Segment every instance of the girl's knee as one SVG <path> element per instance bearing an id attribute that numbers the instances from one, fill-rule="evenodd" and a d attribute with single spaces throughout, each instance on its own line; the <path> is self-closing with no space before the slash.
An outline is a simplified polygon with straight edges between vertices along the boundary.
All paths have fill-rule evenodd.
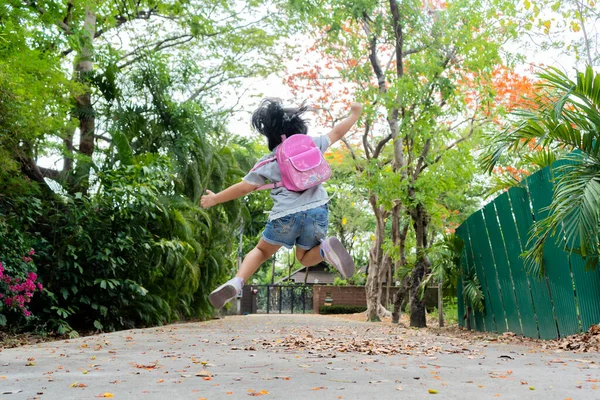
<path id="1" fill-rule="evenodd" d="M 297 247 L 296 250 L 296 257 L 297 261 L 301 263 L 303 266 L 302 261 L 303 259 L 306 254 L 306 251 L 300 251 Z"/>

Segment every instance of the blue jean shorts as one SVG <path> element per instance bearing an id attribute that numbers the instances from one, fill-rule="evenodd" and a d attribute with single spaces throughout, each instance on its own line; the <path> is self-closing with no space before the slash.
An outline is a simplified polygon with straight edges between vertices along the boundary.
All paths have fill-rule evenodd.
<path id="1" fill-rule="evenodd" d="M 262 235 L 263 239 L 270 244 L 283 246 L 289 249 L 293 248 L 294 245 L 304 250 L 308 250 L 318 245 L 326 237 L 328 225 L 328 206 L 326 204 L 315 208 L 288 215 L 268 222 Z"/>

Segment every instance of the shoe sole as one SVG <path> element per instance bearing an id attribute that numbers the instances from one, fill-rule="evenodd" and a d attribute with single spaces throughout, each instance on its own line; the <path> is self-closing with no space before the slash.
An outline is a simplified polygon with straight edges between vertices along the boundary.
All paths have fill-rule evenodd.
<path id="1" fill-rule="evenodd" d="M 328 259 L 328 261 L 336 267 L 345 280 L 346 279 L 354 274 L 355 268 L 354 262 L 352 258 L 344 247 L 341 243 L 338 238 L 332 238 L 327 241 L 326 246 L 329 250 L 324 252 Z"/>
<path id="2" fill-rule="evenodd" d="M 226 303 L 232 299 L 237 296 L 237 289 L 232 285 L 224 285 L 218 288 L 209 295 L 209 300 L 212 305 L 215 309 L 221 309 Z"/>

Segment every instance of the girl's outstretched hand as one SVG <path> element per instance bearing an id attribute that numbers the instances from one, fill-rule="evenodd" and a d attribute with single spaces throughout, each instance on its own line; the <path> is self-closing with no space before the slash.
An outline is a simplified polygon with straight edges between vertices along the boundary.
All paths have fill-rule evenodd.
<path id="1" fill-rule="evenodd" d="M 211 207 L 217 204 L 215 197 L 215 193 L 207 189 L 206 194 L 201 197 L 201 207 L 206 209 L 207 208 Z"/>
<path id="2" fill-rule="evenodd" d="M 363 104 L 358 102 L 353 102 L 350 107 L 351 112 L 360 114 L 361 113 L 363 108 Z"/>

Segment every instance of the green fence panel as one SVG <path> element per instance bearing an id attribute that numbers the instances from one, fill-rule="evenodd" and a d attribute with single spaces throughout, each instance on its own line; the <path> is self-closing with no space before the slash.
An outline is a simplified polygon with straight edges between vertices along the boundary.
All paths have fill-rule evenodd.
<path id="1" fill-rule="evenodd" d="M 552 339 L 558 337 L 558 333 L 550 296 L 545 278 L 541 279 L 533 277 L 528 274 L 528 277 L 540 338 L 545 339 Z M 511 202 L 521 246 L 521 250 L 526 250 L 527 242 L 529 235 L 529 231 L 533 223 L 532 213 L 529 203 L 529 197 L 525 189 L 521 187 L 514 187 L 509 190 L 509 197 Z"/>
<path id="2" fill-rule="evenodd" d="M 461 263 L 459 267 L 459 277 L 457 287 L 458 321 L 459 326 L 466 327 L 466 322 L 464 318 L 466 314 L 467 306 L 465 302 L 465 298 L 463 293 L 464 287 L 463 282 L 465 278 L 465 274 L 468 267 L 467 245 L 469 240 L 466 234 L 464 226 L 460 226 L 456 229 L 455 234 L 462 239 L 464 244 L 463 249 L 461 255 Z M 469 317 L 472 318 L 471 314 Z"/>
<path id="3" fill-rule="evenodd" d="M 585 271 L 586 261 L 579 255 L 572 253 L 567 255 L 570 265 L 575 289 L 576 301 L 579 311 L 580 320 L 583 331 L 587 331 L 590 326 L 600 323 L 600 267 L 593 270 Z M 574 160 L 560 160 L 553 164 L 553 171 L 555 179 L 559 178 L 561 173 L 560 167 L 566 164 L 575 164 Z M 574 245 L 576 249 L 579 245 L 578 240 Z"/>
<path id="4" fill-rule="evenodd" d="M 575 299 L 575 293 L 570 270 L 569 260 L 564 249 L 564 242 L 558 233 L 555 237 L 550 237 L 546 242 L 543 255 L 545 268 L 550 289 L 560 336 L 563 337 L 579 332 L 578 314 Z M 551 202 L 553 194 L 553 185 L 551 172 L 549 168 L 545 168 L 527 179 L 535 217 L 536 221 L 540 221 L 548 215 L 546 208 Z"/>
<path id="5" fill-rule="evenodd" d="M 486 330 L 491 332 L 495 332 L 499 331 L 496 323 L 495 312 L 503 315 L 501 300 L 497 288 L 492 279 L 492 274 L 490 270 L 489 265 L 493 264 L 486 231 L 481 210 L 478 210 L 467 219 L 467 229 L 468 229 L 474 257 L 474 261 L 477 273 L 484 295 L 485 301 L 484 317 Z M 499 318 L 499 322 L 504 323 L 504 319 Z"/>
<path id="6" fill-rule="evenodd" d="M 469 232 L 466 224 L 462 224 L 457 231 L 462 233 L 461 237 L 465 241 L 466 261 L 464 272 L 465 277 L 469 275 L 469 271 L 477 271 L 476 269 L 472 247 L 472 241 L 471 243 Z M 486 331 L 483 312 L 473 309 L 472 305 L 469 303 L 464 305 L 471 307 L 472 312 L 471 315 L 471 328 L 480 331 Z M 485 282 L 481 283 L 485 285 Z"/>
<path id="7" fill-rule="evenodd" d="M 462 275 L 458 277 L 457 282 L 457 319 L 459 327 L 465 327 L 465 322 L 464 318 L 465 312 L 463 291 L 462 279 Z M 463 250 L 463 254 L 465 253 Z"/>
<path id="8" fill-rule="evenodd" d="M 582 326 L 583 331 L 587 331 L 592 325 L 600 324 L 600 266 L 592 271 L 586 271 L 585 268 L 586 261 L 576 254 L 570 254 L 569 256 L 572 269 Z"/>
<path id="9" fill-rule="evenodd" d="M 517 334 L 523 334 L 519 315 L 517 302 L 510 269 L 504 244 L 504 240 L 498 222 L 496 205 L 499 199 L 495 199 L 495 201 L 487 205 L 483 208 L 483 212 L 488 233 L 496 271 L 499 286 L 508 330 Z M 508 195 L 502 194 L 506 197 Z M 497 317 L 496 321 L 498 325 Z"/>
<path id="10" fill-rule="evenodd" d="M 516 300 L 520 317 L 522 332 L 525 336 L 537 338 L 539 334 L 534 310 L 533 301 L 527 275 L 520 254 L 522 252 L 518 234 L 509 199 L 509 193 L 504 193 L 496 199 L 495 204 L 504 242 L 510 274 L 514 285 Z M 526 193 L 524 190 L 515 195 Z M 513 187 L 509 192 L 515 189 Z"/>

